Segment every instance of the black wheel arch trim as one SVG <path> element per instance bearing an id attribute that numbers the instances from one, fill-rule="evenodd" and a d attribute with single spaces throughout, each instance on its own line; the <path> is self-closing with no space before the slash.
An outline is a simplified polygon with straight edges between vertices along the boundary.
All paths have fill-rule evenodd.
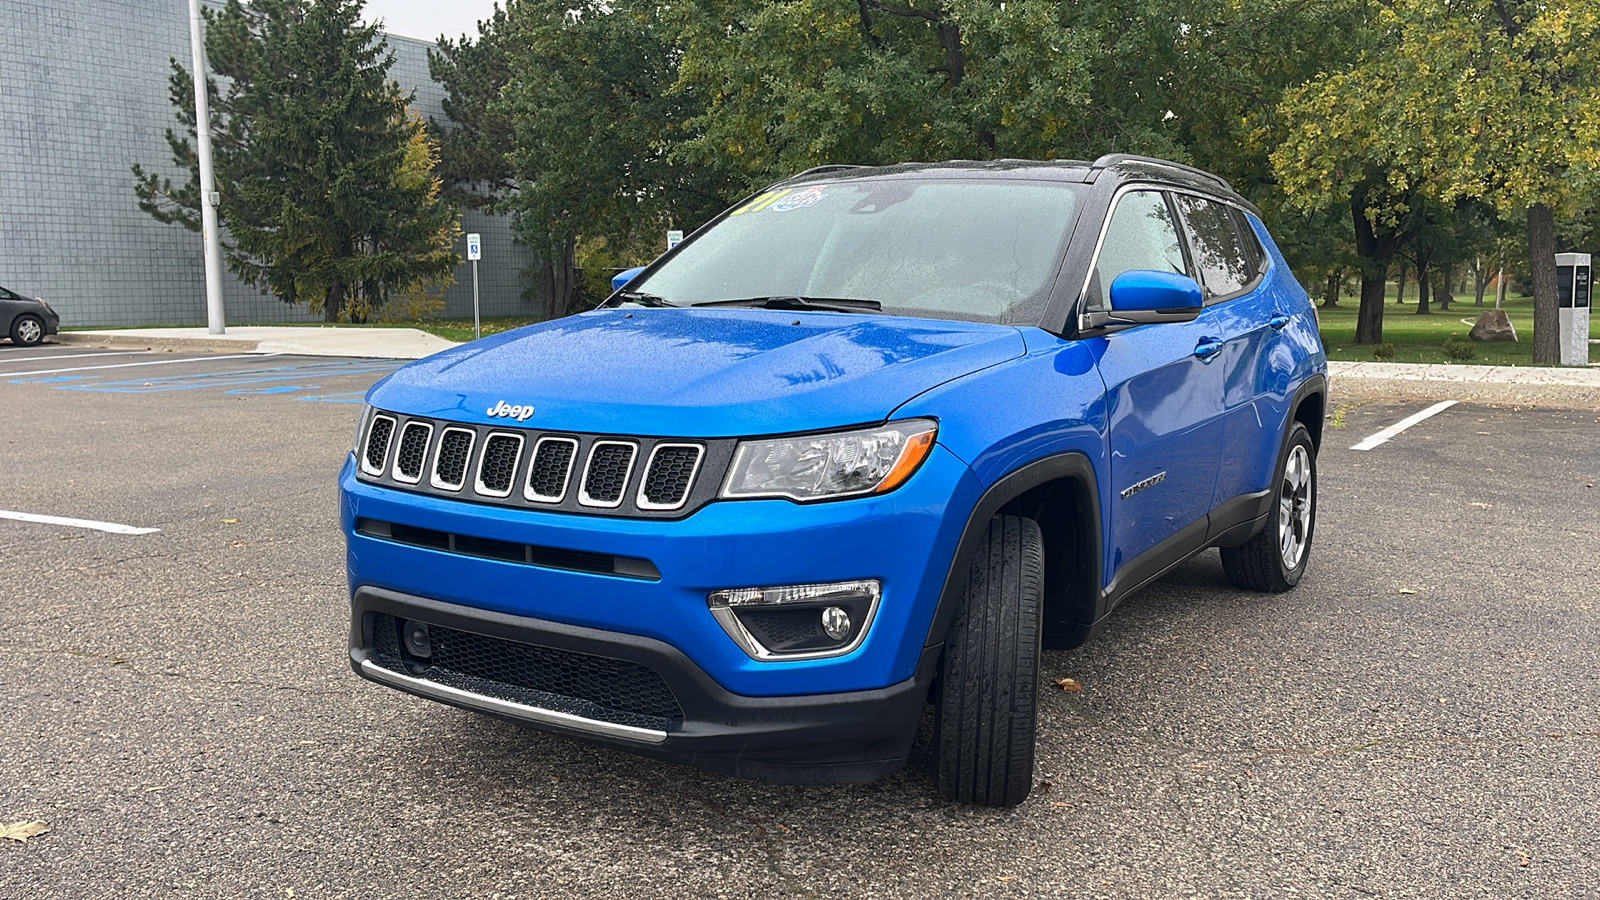
<path id="1" fill-rule="evenodd" d="M 1085 562 L 1091 572 L 1096 621 L 1106 613 L 1101 577 L 1103 553 L 1103 539 L 1098 481 L 1093 464 L 1082 452 L 1071 451 L 1030 462 L 1004 476 L 984 491 L 970 513 L 949 567 L 924 648 L 942 644 L 948 632 L 957 602 L 966 587 L 972 562 L 986 533 L 991 519 L 1007 504 L 1035 488 L 1050 482 L 1064 480 L 1077 482 L 1086 496 L 1089 513 L 1088 532 L 1089 558 Z"/>

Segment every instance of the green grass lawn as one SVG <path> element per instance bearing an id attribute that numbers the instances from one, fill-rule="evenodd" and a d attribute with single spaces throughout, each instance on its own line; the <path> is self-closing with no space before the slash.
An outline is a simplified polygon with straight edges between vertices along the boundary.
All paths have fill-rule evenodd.
<path id="1" fill-rule="evenodd" d="M 1383 326 L 1384 343 L 1394 344 L 1394 357 L 1388 361 L 1404 363 L 1443 363 L 1532 366 L 1533 298 L 1518 296 L 1508 297 L 1505 306 L 1520 340 L 1515 343 L 1474 343 L 1475 358 L 1467 360 L 1453 359 L 1445 353 L 1445 340 L 1466 342 L 1472 326 L 1483 310 L 1475 306 L 1471 294 L 1465 295 L 1465 304 L 1458 298 L 1449 312 L 1440 312 L 1435 305 L 1429 315 L 1416 315 L 1414 284 L 1404 305 L 1393 302 L 1393 288 L 1384 309 Z M 1353 346 L 1359 298 L 1341 298 L 1338 308 L 1319 308 L 1322 333 L 1329 359 L 1348 361 L 1374 361 L 1373 346 Z M 1492 308 L 1493 298 L 1491 293 L 1484 308 Z"/>

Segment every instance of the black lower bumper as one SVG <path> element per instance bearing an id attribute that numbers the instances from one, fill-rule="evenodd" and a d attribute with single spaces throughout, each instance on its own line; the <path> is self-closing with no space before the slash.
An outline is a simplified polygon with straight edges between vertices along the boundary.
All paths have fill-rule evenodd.
<path id="1" fill-rule="evenodd" d="M 486 611 L 365 586 L 353 596 L 350 653 L 353 669 L 367 679 L 442 702 L 650 756 L 744 777 L 779 783 L 837 783 L 871 781 L 891 774 L 903 764 L 921 716 L 941 647 L 926 648 L 913 679 L 878 690 L 785 697 L 752 697 L 729 693 L 679 650 L 648 638 Z M 460 665 L 415 657 L 382 631 L 392 622 L 424 623 L 471 650 L 456 652 Z M 650 700 L 636 705 L 599 681 L 609 679 L 644 685 Z M 572 697 L 560 685 L 587 684 Z M 497 674 L 534 671 L 535 679 Z M 495 657 L 515 657 L 518 665 L 509 667 Z"/>

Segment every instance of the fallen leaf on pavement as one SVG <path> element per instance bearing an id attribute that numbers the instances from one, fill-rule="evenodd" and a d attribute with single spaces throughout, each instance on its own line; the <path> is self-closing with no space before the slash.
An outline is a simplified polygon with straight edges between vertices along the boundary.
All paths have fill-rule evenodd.
<path id="1" fill-rule="evenodd" d="M 15 823 L 10 825 L 0 826 L 0 839 L 21 843 L 27 842 L 30 838 L 47 833 L 51 830 L 49 825 L 41 820 L 34 820 Z"/>
<path id="2" fill-rule="evenodd" d="M 1008 883 L 1017 880 L 1017 876 L 1011 875 L 1009 876 L 997 876 L 998 880 L 1003 883 Z"/>
<path id="3" fill-rule="evenodd" d="M 1398 590 L 1398 593 L 1404 595 L 1413 595 L 1417 593 L 1417 591 L 1412 589 L 1407 589 L 1403 588 Z"/>
<path id="4" fill-rule="evenodd" d="M 238 524 L 241 520 L 237 518 L 226 518 L 222 520 L 222 524 Z"/>
<path id="5" fill-rule="evenodd" d="M 1062 808 L 1075 808 L 1075 805 L 1071 803 L 1061 802 L 1053 802 L 1052 805 L 1053 807 Z"/>
<path id="6" fill-rule="evenodd" d="M 1058 687 L 1067 692 L 1080 692 L 1082 688 L 1081 684 L 1072 678 L 1062 678 L 1055 682 Z"/>
<path id="7" fill-rule="evenodd" d="M 1532 859 L 1530 855 L 1522 851 L 1518 851 L 1517 854 L 1519 858 L 1519 865 L 1523 867 L 1527 867 L 1531 865 Z"/>

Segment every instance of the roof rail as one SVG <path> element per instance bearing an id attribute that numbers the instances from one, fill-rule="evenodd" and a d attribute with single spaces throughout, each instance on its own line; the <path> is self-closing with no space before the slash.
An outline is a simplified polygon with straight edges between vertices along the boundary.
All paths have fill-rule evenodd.
<path id="1" fill-rule="evenodd" d="M 827 164 L 813 167 L 790 177 L 791 178 L 797 178 L 810 175 L 833 171 L 861 168 L 866 166 L 851 164 Z"/>
<path id="2" fill-rule="evenodd" d="M 1133 162 L 1149 164 L 1172 168 L 1187 172 L 1218 184 L 1226 190 L 1233 191 L 1232 186 L 1224 179 L 1212 173 L 1192 166 L 1157 158 L 1125 153 L 1114 153 L 1101 156 L 1092 165 L 1096 170 L 1127 162 Z"/>

